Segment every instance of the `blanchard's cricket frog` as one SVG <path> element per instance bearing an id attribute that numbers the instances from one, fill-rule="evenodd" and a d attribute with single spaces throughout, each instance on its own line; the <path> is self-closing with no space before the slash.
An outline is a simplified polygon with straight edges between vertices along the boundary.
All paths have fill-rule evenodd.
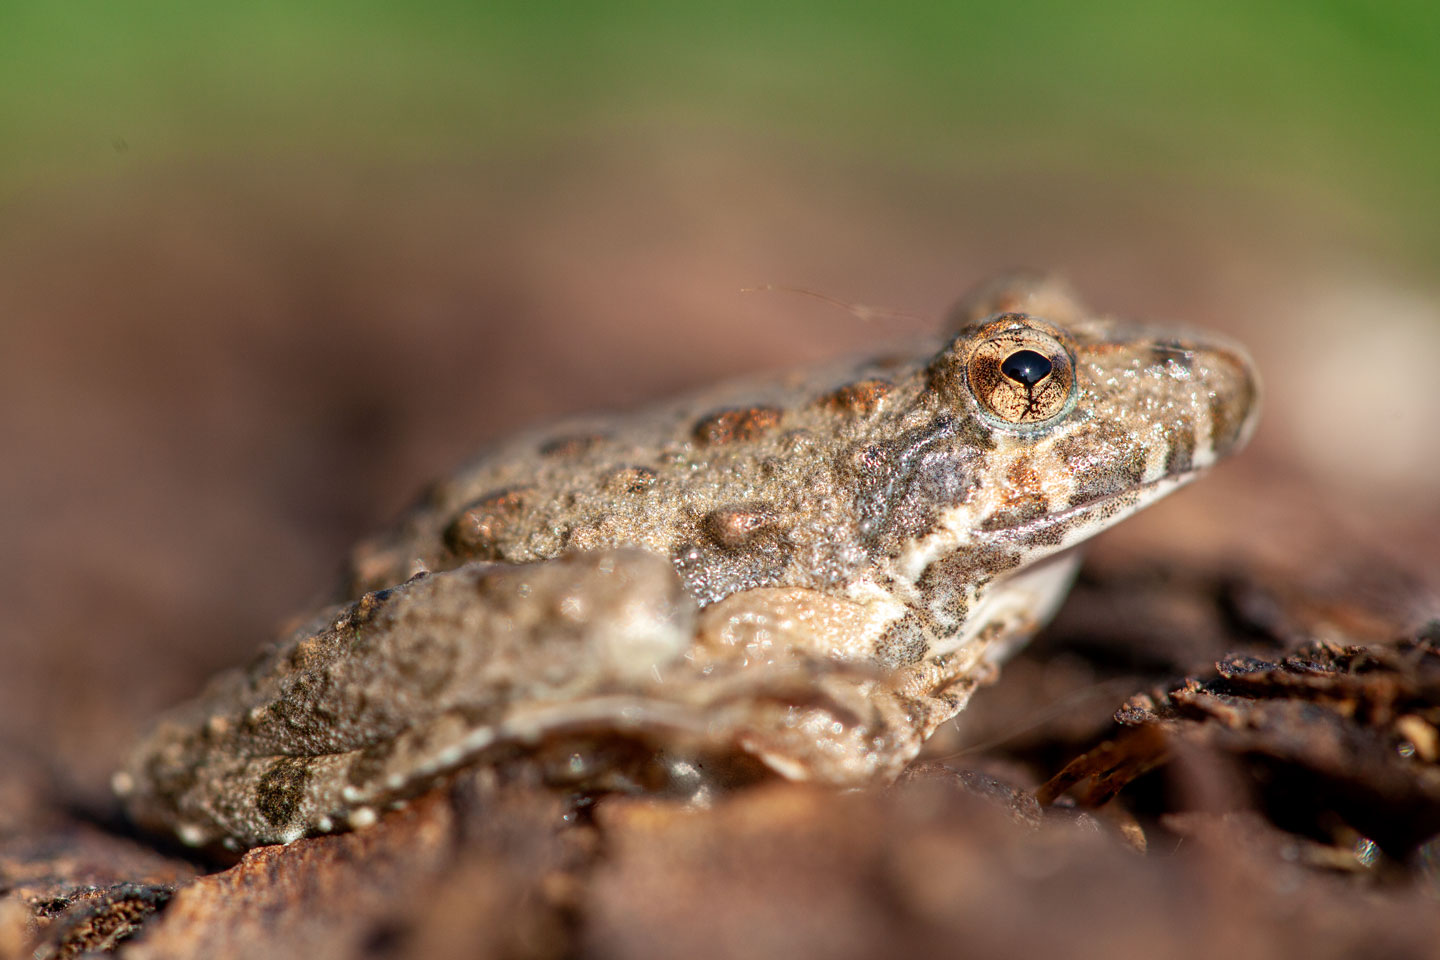
<path id="1" fill-rule="evenodd" d="M 360 546 L 352 556 L 349 603 L 326 610 L 245 668 L 221 674 L 201 697 L 162 717 L 114 781 L 134 818 L 197 845 L 249 846 L 364 824 L 461 768 L 483 764 L 579 789 L 705 789 L 767 775 L 851 785 L 894 777 L 1000 662 L 1051 615 L 1070 584 L 1080 542 L 1183 484 L 1245 443 L 1257 411 L 1256 375 L 1242 350 L 1207 337 L 1093 316 L 1054 281 L 1007 278 L 972 295 L 953 311 L 940 338 L 866 362 L 711 390 L 638 413 L 569 423 L 508 439 L 438 485 L 394 531 Z"/>

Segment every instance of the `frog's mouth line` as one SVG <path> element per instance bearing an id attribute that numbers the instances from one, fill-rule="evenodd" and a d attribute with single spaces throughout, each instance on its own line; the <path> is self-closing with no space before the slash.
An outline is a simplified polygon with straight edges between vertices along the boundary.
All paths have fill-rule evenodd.
<path id="1" fill-rule="evenodd" d="M 1092 501 L 1010 527 L 984 531 L 977 539 L 984 543 L 1020 543 L 1029 546 L 1051 546 L 1047 553 L 1066 549 L 1132 515 L 1142 508 L 1168 495 L 1200 475 L 1202 469 L 1194 469 L 1163 477 L 1128 490 L 1108 495 Z M 1079 528 L 1082 534 L 1077 537 L 1065 536 Z M 1058 528 L 1062 530 L 1061 538 L 1053 538 L 1053 532 Z"/>

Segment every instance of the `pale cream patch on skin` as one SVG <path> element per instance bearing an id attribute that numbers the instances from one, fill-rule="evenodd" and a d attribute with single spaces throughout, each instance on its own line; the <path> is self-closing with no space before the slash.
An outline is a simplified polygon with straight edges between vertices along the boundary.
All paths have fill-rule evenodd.
<path id="1" fill-rule="evenodd" d="M 805 588 L 759 588 L 735 595 L 707 608 L 701 615 L 695 648 L 696 656 L 742 656 L 744 664 L 774 663 L 787 657 L 793 651 L 802 651 L 821 656 L 833 656 L 843 660 L 864 661 L 874 654 L 875 641 L 892 622 L 908 612 L 889 592 L 877 589 L 864 600 L 833 597 Z"/>

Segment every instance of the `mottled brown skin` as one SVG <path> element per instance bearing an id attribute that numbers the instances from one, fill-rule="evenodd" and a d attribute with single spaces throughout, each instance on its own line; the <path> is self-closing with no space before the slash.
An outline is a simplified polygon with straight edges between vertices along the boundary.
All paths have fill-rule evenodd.
<path id="1" fill-rule="evenodd" d="M 595 788 L 713 785 L 737 757 L 789 777 L 844 784 L 894 776 L 1003 658 L 1048 617 L 1067 587 L 1077 543 L 1173 489 L 1245 442 L 1257 410 L 1255 376 L 1242 352 L 1181 333 L 1092 317 L 1056 282 L 1010 278 L 979 292 L 952 312 L 944 335 L 909 354 L 709 391 L 637 414 L 562 425 L 506 440 L 444 482 L 394 531 L 359 546 L 351 558 L 350 606 L 327 613 L 244 672 L 223 675 L 205 696 L 163 719 L 116 780 L 136 817 L 199 844 L 253 845 L 370 821 L 377 806 L 406 798 L 468 763 L 527 764 L 548 779 Z M 1040 363 L 1030 382 L 1003 372 L 1017 350 Z"/>
<path id="2" fill-rule="evenodd" d="M 777 382 L 726 387 L 618 421 L 592 433 L 567 424 L 502 443 L 448 480 L 394 532 L 359 546 L 351 559 L 352 596 L 401 581 L 417 569 L 442 570 L 475 559 L 530 563 L 574 551 L 634 545 L 671 557 L 701 605 L 759 586 L 796 586 L 836 592 L 928 530 L 943 506 L 964 504 L 976 488 L 1003 480 L 1005 508 L 978 520 L 991 531 L 1021 525 L 1052 509 L 1055 487 L 1074 481 L 1066 506 L 1075 506 L 1145 485 L 1145 461 L 1159 445 L 1166 449 L 1162 477 L 1180 477 L 1195 468 L 1196 418 L 1182 413 L 1136 409 L 1145 390 L 1134 387 L 1108 399 L 1094 384 L 1114 371 L 1178 368 L 1193 372 L 1197 356 L 1213 368 L 1207 434 L 1199 439 L 1213 461 L 1238 445 L 1256 408 L 1254 380 L 1243 354 L 1180 337 L 1157 338 L 1149 328 L 1088 318 L 1063 288 L 1051 281 L 997 283 L 958 308 L 949 319 L 954 332 L 898 371 L 895 358 L 791 375 Z M 971 396 L 964 359 L 996 306 L 1013 315 L 1029 299 L 1069 321 L 1073 347 L 1090 376 L 1074 416 L 1034 436 L 996 426 Z M 1025 454 L 1043 442 L 1062 460 L 1045 474 Z M 1157 391 L 1148 403 L 1174 402 Z"/>

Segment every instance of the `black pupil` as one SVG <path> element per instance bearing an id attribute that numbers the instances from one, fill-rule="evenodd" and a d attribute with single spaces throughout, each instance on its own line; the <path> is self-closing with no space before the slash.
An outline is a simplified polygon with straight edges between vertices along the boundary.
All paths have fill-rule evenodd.
<path id="1" fill-rule="evenodd" d="M 1034 351 L 1028 350 L 1020 350 L 1008 356 L 1001 365 L 1001 372 L 1007 377 L 1028 387 L 1032 387 L 1052 372 L 1052 363 L 1048 358 Z"/>

